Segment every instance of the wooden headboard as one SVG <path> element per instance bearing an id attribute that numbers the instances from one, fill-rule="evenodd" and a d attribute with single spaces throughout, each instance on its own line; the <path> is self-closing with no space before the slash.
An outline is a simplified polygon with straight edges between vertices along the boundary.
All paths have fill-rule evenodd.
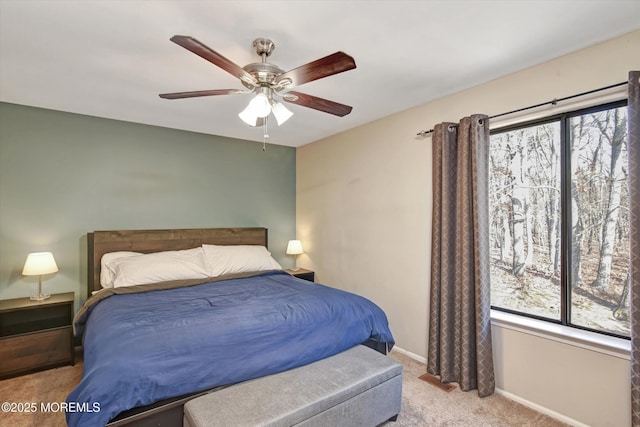
<path id="1" fill-rule="evenodd" d="M 143 230 L 96 231 L 87 234 L 88 260 L 88 296 L 91 296 L 91 292 L 101 289 L 100 276 L 101 258 L 106 253 L 118 251 L 130 251 L 146 253 L 173 250 L 180 250 L 193 248 L 206 244 L 229 245 L 261 245 L 267 247 L 268 233 L 267 228 L 223 228 L 189 229 Z"/>

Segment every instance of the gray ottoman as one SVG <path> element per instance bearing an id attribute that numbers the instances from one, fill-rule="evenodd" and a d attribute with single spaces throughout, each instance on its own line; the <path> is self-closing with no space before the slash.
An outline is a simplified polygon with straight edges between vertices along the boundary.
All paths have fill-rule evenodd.
<path id="1" fill-rule="evenodd" d="M 292 426 L 373 427 L 397 416 L 401 408 L 402 382 L 402 366 L 394 360 L 367 347 L 359 345 L 334 356 L 288 371 L 240 383 L 192 400 L 184 404 L 184 427 L 201 427 L 222 426 L 226 427 L 255 426 L 284 427 Z"/>

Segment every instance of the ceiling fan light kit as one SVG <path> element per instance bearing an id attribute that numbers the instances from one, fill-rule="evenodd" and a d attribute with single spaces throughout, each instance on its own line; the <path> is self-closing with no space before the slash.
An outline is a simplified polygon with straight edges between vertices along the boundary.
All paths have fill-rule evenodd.
<path id="1" fill-rule="evenodd" d="M 175 35 L 170 40 L 235 76 L 248 91 L 235 89 L 207 90 L 159 94 L 162 99 L 178 99 L 207 96 L 242 94 L 255 94 L 245 109 L 238 114 L 241 120 L 251 126 L 264 125 L 264 138 L 267 139 L 266 127 L 269 114 L 273 114 L 279 126 L 288 120 L 293 114 L 280 100 L 342 117 L 350 113 L 353 107 L 299 92 L 287 92 L 290 88 L 356 68 L 354 58 L 342 52 L 337 52 L 286 72 L 278 66 L 268 63 L 267 59 L 276 47 L 272 40 L 258 37 L 253 43 L 256 52 L 263 60 L 258 63 L 254 63 L 241 67 L 192 37 Z"/>
<path id="2" fill-rule="evenodd" d="M 270 113 L 273 113 L 279 127 L 282 124 L 294 114 L 281 103 L 273 101 L 273 95 L 268 88 L 261 87 L 256 90 L 258 93 L 249 103 L 247 107 L 241 112 L 238 115 L 245 123 L 251 126 L 257 126 L 259 118 L 267 118 Z"/>

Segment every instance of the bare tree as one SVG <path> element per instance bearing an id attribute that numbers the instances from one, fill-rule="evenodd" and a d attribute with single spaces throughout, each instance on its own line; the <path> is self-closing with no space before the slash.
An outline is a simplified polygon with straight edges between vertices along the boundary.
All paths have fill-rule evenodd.
<path id="1" fill-rule="evenodd" d="M 572 127 L 571 162 L 572 175 L 571 188 L 571 274 L 572 284 L 577 286 L 581 281 L 581 273 L 582 251 L 581 249 L 583 237 L 583 217 L 585 212 L 582 206 L 581 199 L 581 192 L 579 191 L 581 172 L 579 159 L 580 149 L 579 141 L 584 129 L 584 116 L 580 116 L 577 125 Z"/>
<path id="2" fill-rule="evenodd" d="M 609 143 L 611 148 L 610 155 L 610 164 L 609 175 L 606 180 L 607 194 L 605 216 L 603 226 L 597 277 L 591 285 L 597 288 L 606 288 L 609 284 L 616 239 L 616 230 L 621 204 L 621 197 L 623 170 L 623 163 L 620 159 L 623 147 L 626 141 L 626 116 L 620 114 L 619 109 L 607 111 L 605 120 L 599 120 L 595 117 L 595 124 L 599 129 L 602 135 Z"/>
<path id="3" fill-rule="evenodd" d="M 509 147 L 510 152 L 511 164 L 510 162 L 512 182 L 511 203 L 513 255 L 512 256 L 512 274 L 517 277 L 523 276 L 525 272 L 526 260 L 524 248 L 526 213 L 526 207 L 528 200 L 528 180 L 526 175 L 524 138 L 524 133 L 520 131 L 518 135 Z"/>

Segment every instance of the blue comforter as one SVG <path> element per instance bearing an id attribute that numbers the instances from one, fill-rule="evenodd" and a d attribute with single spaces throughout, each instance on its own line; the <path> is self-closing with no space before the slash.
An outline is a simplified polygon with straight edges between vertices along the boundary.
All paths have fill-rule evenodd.
<path id="1" fill-rule="evenodd" d="M 84 368 L 82 381 L 68 396 L 67 422 L 69 426 L 103 426 L 122 411 L 168 398 L 238 382 L 294 368 L 331 356 L 371 338 L 394 345 L 385 313 L 372 302 L 354 294 L 295 278 L 282 271 L 269 271 L 252 277 L 232 279 L 173 289 L 122 295 L 113 295 L 97 303 L 86 317 L 84 341 Z"/>

